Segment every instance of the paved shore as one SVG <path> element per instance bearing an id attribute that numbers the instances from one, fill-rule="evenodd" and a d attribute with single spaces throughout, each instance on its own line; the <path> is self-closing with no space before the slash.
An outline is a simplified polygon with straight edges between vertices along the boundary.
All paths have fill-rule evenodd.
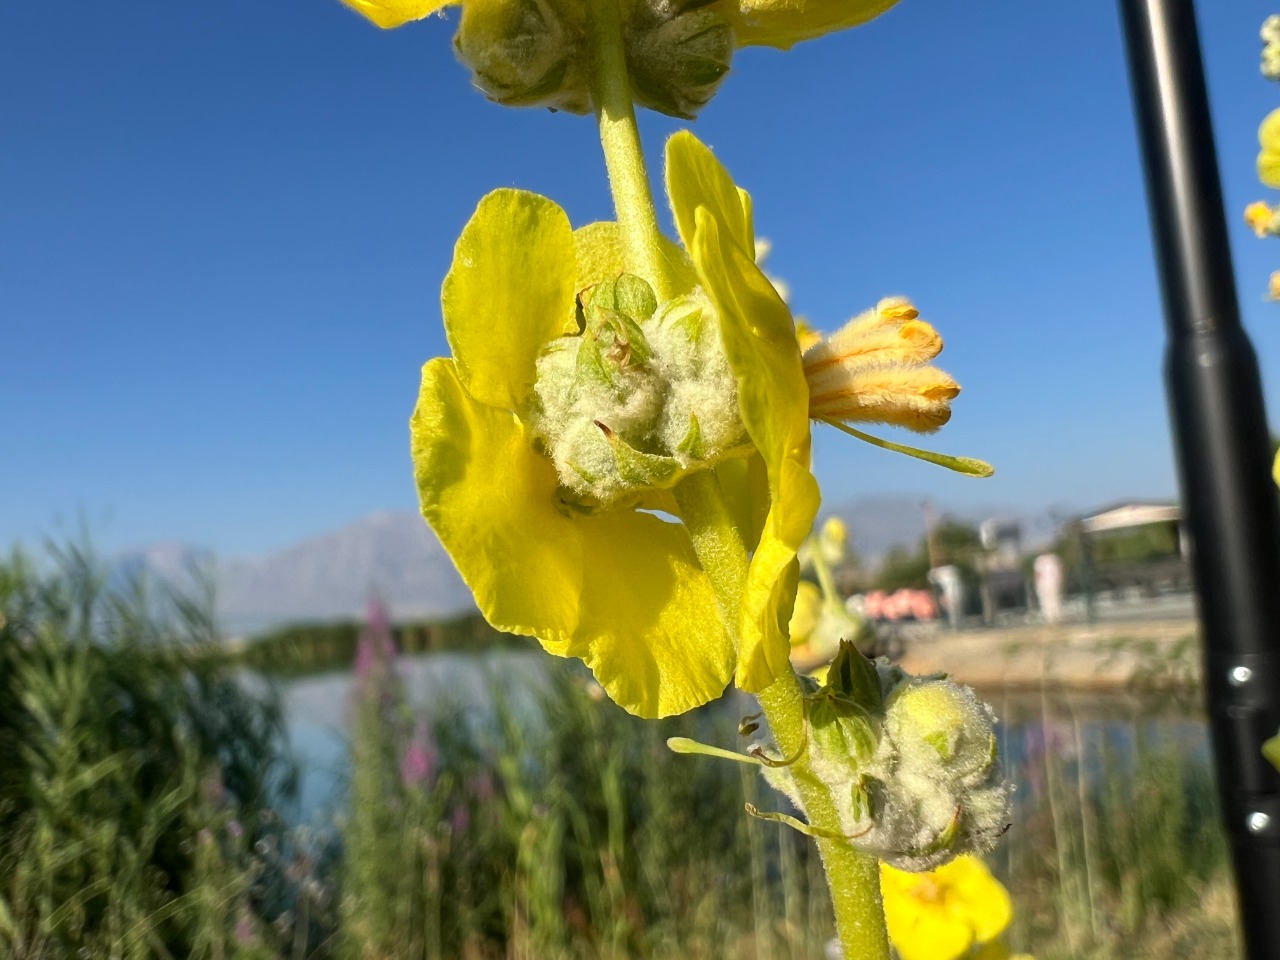
<path id="1" fill-rule="evenodd" d="M 1091 624 L 1036 625 L 952 632 L 941 628 L 909 637 L 901 663 L 911 673 L 945 672 L 955 679 L 984 691 L 1038 689 L 1045 685 L 1063 689 L 1110 690 L 1139 687 L 1153 689 L 1193 685 L 1200 679 L 1198 624 L 1190 618 L 1133 622 L 1106 622 Z"/>

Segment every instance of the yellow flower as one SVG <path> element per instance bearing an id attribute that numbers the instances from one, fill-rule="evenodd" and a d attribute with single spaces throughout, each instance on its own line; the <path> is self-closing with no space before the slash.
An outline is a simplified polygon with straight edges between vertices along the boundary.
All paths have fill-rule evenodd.
<path id="1" fill-rule="evenodd" d="M 1257 159 L 1257 169 L 1259 178 L 1265 185 L 1275 188 L 1280 188 L 1280 108 L 1271 112 L 1263 121 L 1259 129 L 1259 139 L 1261 150 Z"/>
<path id="2" fill-rule="evenodd" d="M 666 251 L 679 301 L 709 303 L 737 395 L 736 414 L 751 444 L 726 448 L 724 458 L 662 474 L 663 458 L 628 450 L 625 468 L 641 472 L 648 493 L 582 500 L 567 494 L 563 483 L 576 480 L 554 465 L 539 424 L 534 382 L 551 342 L 580 333 L 577 293 L 623 274 L 622 244 L 617 224 L 595 224 L 573 232 L 563 211 L 548 199 L 519 191 L 499 190 L 484 199 L 462 234 L 442 294 L 445 327 L 454 358 L 428 362 L 411 429 L 421 508 L 495 628 L 536 637 L 550 653 L 583 658 L 615 702 L 644 717 L 677 714 L 718 696 L 731 676 L 744 691 L 761 691 L 789 666 L 788 629 L 800 571 L 796 553 L 808 535 L 819 505 L 818 486 L 810 471 L 810 398 L 794 320 L 756 260 L 750 200 L 705 146 L 683 131 L 668 143 L 666 176 L 676 226 L 688 254 L 671 244 Z M 654 510 L 680 517 L 675 486 L 689 471 L 712 468 L 751 561 L 737 621 L 722 631 L 713 590 L 683 528 L 655 517 Z M 616 434 L 597 419 L 586 440 L 614 444 Z M 896 301 L 876 314 L 904 326 L 907 309 Z M 907 450 L 954 466 L 950 458 Z"/>
<path id="3" fill-rule="evenodd" d="M 994 942 L 1008 925 L 1013 913 L 1008 893 L 977 857 L 964 855 L 932 871 L 908 873 L 881 864 L 881 882 L 889 935 L 902 960 L 956 960 L 967 955 L 971 949 Z"/>
<path id="4" fill-rule="evenodd" d="M 433 360 L 424 366 L 421 395 L 411 423 L 412 452 L 423 514 L 446 547 L 488 621 L 500 630 L 535 636 L 552 654 L 582 658 L 611 697 L 630 711 L 649 717 L 680 713 L 719 695 L 733 672 L 734 650 L 715 613 L 715 596 L 683 529 L 633 505 L 585 513 L 564 504 L 555 465 L 536 445 L 529 415 L 539 352 L 553 339 L 577 330 L 575 291 L 621 273 L 616 226 L 596 225 L 574 232 L 563 210 L 546 198 L 515 190 L 498 190 L 484 198 L 460 238 L 442 292 L 444 322 L 453 357 Z"/>
<path id="5" fill-rule="evenodd" d="M 819 623 L 822 615 L 824 603 L 820 589 L 814 584 L 808 581 L 801 581 L 798 585 L 797 593 L 789 623 L 789 639 L 792 647 L 806 645 Z"/>
<path id="6" fill-rule="evenodd" d="M 1261 238 L 1267 235 L 1274 213 L 1267 203 L 1258 201 L 1248 205 L 1244 212 L 1244 218 L 1247 225 Z"/>
<path id="7" fill-rule="evenodd" d="M 400 26 L 410 21 L 422 19 L 457 0 L 343 0 L 349 7 L 363 15 L 381 28 L 388 29 Z"/>
<path id="8" fill-rule="evenodd" d="M 898 0 L 729 0 L 718 5 L 734 26 L 735 37 L 739 45 L 763 45 L 786 49 L 801 41 L 862 24 L 887 11 Z"/>

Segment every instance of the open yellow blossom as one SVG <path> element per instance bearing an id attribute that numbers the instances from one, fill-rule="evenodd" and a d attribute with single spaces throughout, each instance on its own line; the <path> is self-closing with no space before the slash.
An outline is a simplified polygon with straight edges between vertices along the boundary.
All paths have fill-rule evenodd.
<path id="1" fill-rule="evenodd" d="M 1257 159 L 1257 170 L 1259 178 L 1265 185 L 1275 188 L 1280 188 L 1280 109 L 1272 111 L 1261 123 L 1258 136 L 1261 149 Z"/>
<path id="2" fill-rule="evenodd" d="M 718 309 L 721 335 L 737 380 L 742 420 L 765 463 L 769 486 L 769 512 L 751 561 L 739 630 L 737 685 L 756 691 L 780 673 L 791 650 L 786 628 L 798 577 L 797 552 L 808 535 L 820 500 L 809 468 L 811 416 L 839 426 L 840 412 L 814 413 L 806 361 L 823 349 L 822 343 L 801 355 L 798 330 L 789 310 L 754 259 L 755 245 L 751 200 L 705 145 L 686 131 L 673 136 L 667 146 L 667 184 L 677 230 L 690 254 L 703 287 Z M 857 320 L 833 340 L 857 352 L 866 339 L 869 353 L 878 351 L 891 376 L 911 375 L 942 346 L 940 339 L 905 300 L 884 300 L 864 329 Z M 910 425 L 907 410 L 928 429 L 935 428 L 958 388 L 946 375 L 924 366 L 924 383 L 891 383 L 871 377 L 864 386 L 881 391 L 875 396 L 858 392 L 862 382 L 843 386 L 844 404 L 861 406 L 847 418 Z M 990 475 L 991 467 L 979 461 L 944 456 L 880 441 L 843 426 L 863 439 L 973 475 Z"/>
<path id="3" fill-rule="evenodd" d="M 583 659 L 615 702 L 642 716 L 670 715 L 715 698 L 733 675 L 745 690 L 762 690 L 787 666 L 787 626 L 797 578 L 796 551 L 811 526 L 820 497 L 809 468 L 807 393 L 791 316 L 754 260 L 748 200 L 703 146 L 686 133 L 672 140 L 668 166 L 673 206 L 691 257 L 672 245 L 667 252 L 682 293 L 699 288 L 714 305 L 721 338 L 739 389 L 739 414 L 753 445 L 713 468 L 752 557 L 739 645 L 721 628 L 715 598 L 683 527 L 657 518 L 652 509 L 680 516 L 675 498 L 662 490 L 591 507 L 569 498 L 537 432 L 534 387 L 539 358 L 553 340 L 578 332 L 576 293 L 624 272 L 617 225 L 600 223 L 572 232 L 564 212 L 548 199 L 504 189 L 487 196 L 462 234 L 441 298 L 452 357 L 428 362 L 412 427 L 413 454 L 422 509 L 494 627 L 538 638 L 549 652 Z"/>
<path id="4" fill-rule="evenodd" d="M 969 955 L 971 949 L 994 943 L 1008 925 L 1012 915 L 1011 903 L 1007 892 L 977 857 L 965 854 L 934 870 L 914 874 L 881 864 L 881 882 L 889 936 L 902 960 L 958 960 Z M 997 944 L 994 948 L 997 953 L 1003 948 Z"/>
<path id="5" fill-rule="evenodd" d="M 683 529 L 629 504 L 624 508 L 591 512 L 566 508 L 554 464 L 535 444 L 530 414 L 538 353 L 552 340 L 577 329 L 575 291 L 620 272 L 614 231 L 588 228 L 574 233 L 563 210 L 546 198 L 512 189 L 488 194 L 461 235 L 441 296 L 446 330 L 454 357 L 432 360 L 424 367 L 421 395 L 411 423 L 412 451 L 423 513 L 450 554 L 488 621 L 501 630 L 536 637 L 550 653 L 584 659 L 613 700 L 635 713 L 653 717 L 681 712 L 719 696 L 733 671 L 734 647 L 716 619 L 714 596 Z"/>
<path id="6" fill-rule="evenodd" d="M 413 457 L 423 514 L 437 532 L 490 623 L 507 632 L 535 636 L 550 653 L 584 659 L 613 700 L 634 713 L 653 717 L 682 712 L 718 696 L 731 676 L 744 691 L 761 691 L 789 666 L 788 628 L 799 575 L 798 553 L 820 505 L 817 484 L 810 471 L 810 389 L 791 313 L 755 260 L 751 202 L 707 148 L 684 131 L 671 138 L 666 154 L 668 191 L 684 251 L 670 243 L 664 252 L 677 298 L 648 312 L 676 323 L 690 310 L 713 319 L 736 399 L 722 455 L 683 463 L 626 444 L 614 425 L 587 416 L 584 433 L 565 434 L 616 460 L 625 482 L 597 496 L 591 482 L 599 461 L 559 457 L 554 437 L 542 431 L 549 400 L 537 383 L 558 362 L 564 370 L 562 344 L 584 343 L 580 292 L 620 278 L 624 258 L 617 224 L 595 224 L 573 232 L 562 209 L 544 197 L 503 189 L 484 198 L 459 240 L 441 298 L 452 357 L 428 362 L 412 424 Z M 740 608 L 724 630 L 714 591 L 682 525 L 661 520 L 654 510 L 681 518 L 680 485 L 690 473 L 712 470 L 750 559 Z M 909 309 L 896 300 L 878 311 L 876 323 L 907 327 Z M 643 382 L 639 394 L 617 397 L 628 415 L 648 403 Z M 638 330 L 621 358 L 650 347 Z M 696 442 L 700 419 L 682 415 Z"/>

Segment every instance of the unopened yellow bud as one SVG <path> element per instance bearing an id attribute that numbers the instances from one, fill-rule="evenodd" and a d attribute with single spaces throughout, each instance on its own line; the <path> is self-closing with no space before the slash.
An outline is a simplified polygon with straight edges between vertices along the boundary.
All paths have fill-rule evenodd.
<path id="1" fill-rule="evenodd" d="M 1276 301 L 1280 301 L 1280 270 L 1271 274 L 1269 285 L 1269 291 L 1268 295 L 1271 300 Z"/>

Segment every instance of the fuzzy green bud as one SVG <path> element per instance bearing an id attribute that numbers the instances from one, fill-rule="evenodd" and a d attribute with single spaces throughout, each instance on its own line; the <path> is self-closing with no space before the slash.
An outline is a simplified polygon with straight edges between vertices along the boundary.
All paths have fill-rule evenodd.
<path id="1" fill-rule="evenodd" d="M 591 73 L 594 69 L 589 6 L 568 0 L 467 0 L 455 42 L 456 55 L 471 70 L 476 86 L 491 100 L 507 106 L 539 106 L 581 114 L 592 112 Z M 691 119 L 711 99 L 729 69 L 734 46 L 733 31 L 727 20 L 705 0 L 635 0 L 627 5 L 622 28 L 626 63 L 636 103 L 670 115 Z"/>
<path id="2" fill-rule="evenodd" d="M 751 452 L 738 412 L 736 384 L 720 341 L 710 302 L 692 295 L 659 305 L 651 286 L 638 276 L 624 275 L 586 290 L 579 296 L 581 332 L 548 343 L 537 362 L 536 403 L 532 418 L 537 435 L 555 463 L 563 486 L 571 494 L 564 502 L 574 509 L 589 509 L 649 490 L 667 488 L 691 471 L 705 468 L 724 458 Z"/>
<path id="3" fill-rule="evenodd" d="M 840 819 L 840 832 L 857 848 L 902 870 L 930 870 L 964 853 L 988 849 L 1007 827 L 1010 788 L 998 768 L 992 713 L 969 689 L 937 677 L 917 679 L 886 663 L 869 661 L 846 641 L 829 670 L 827 684 L 809 697 L 809 774 L 827 787 Z M 764 770 L 765 778 L 803 810 L 792 774 L 785 768 Z"/>
<path id="4" fill-rule="evenodd" d="M 474 84 L 492 101 L 509 106 L 541 106 L 578 114 L 587 114 L 592 110 L 586 79 L 587 62 L 583 55 L 584 37 L 546 0 L 470 0 L 464 4 L 460 26 L 454 42 L 458 58 L 472 70 Z"/>
<path id="5" fill-rule="evenodd" d="M 734 48 L 733 31 L 723 15 L 706 8 L 706 3 L 677 3 L 652 1 L 638 5 L 626 28 L 627 64 L 637 102 L 659 112 L 685 119 L 693 119 L 712 97 L 729 70 Z"/>

